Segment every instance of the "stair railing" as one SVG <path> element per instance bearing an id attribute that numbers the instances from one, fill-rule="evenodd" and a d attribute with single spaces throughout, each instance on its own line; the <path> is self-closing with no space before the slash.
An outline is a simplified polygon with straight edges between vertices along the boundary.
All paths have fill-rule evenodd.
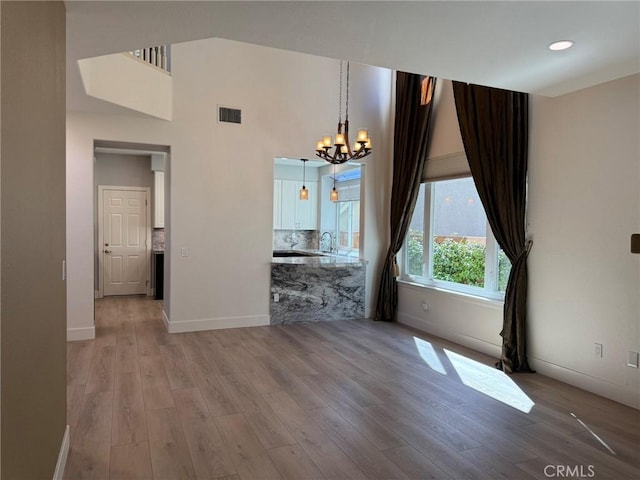
<path id="1" fill-rule="evenodd" d="M 140 60 L 145 62 L 169 73 L 171 72 L 170 51 L 170 45 L 162 45 L 160 46 L 149 47 L 130 51 L 129 53 Z"/>

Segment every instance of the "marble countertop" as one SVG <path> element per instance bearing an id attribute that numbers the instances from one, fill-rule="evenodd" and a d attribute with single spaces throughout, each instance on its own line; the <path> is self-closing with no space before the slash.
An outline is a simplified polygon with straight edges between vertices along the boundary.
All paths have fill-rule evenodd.
<path id="1" fill-rule="evenodd" d="M 317 254 L 320 256 L 296 257 L 272 257 L 272 264 L 299 265 L 325 267 L 352 266 L 365 265 L 368 261 L 354 257 L 343 256 L 320 251 L 321 250 L 293 250 L 305 253 Z"/>

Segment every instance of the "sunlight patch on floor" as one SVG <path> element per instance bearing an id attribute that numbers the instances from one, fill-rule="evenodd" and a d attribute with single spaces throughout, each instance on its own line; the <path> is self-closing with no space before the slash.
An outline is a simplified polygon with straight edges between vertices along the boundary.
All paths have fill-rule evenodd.
<path id="1" fill-rule="evenodd" d="M 444 375 L 448 375 L 444 367 L 431 343 L 416 337 L 412 337 L 416 346 L 417 350 L 421 357 L 427 364 L 431 368 L 435 371 Z"/>
<path id="2" fill-rule="evenodd" d="M 529 413 L 535 404 L 516 384 L 509 376 L 502 371 L 478 362 L 448 350 L 444 348 L 444 351 L 463 384 L 501 402 L 525 413 Z"/>

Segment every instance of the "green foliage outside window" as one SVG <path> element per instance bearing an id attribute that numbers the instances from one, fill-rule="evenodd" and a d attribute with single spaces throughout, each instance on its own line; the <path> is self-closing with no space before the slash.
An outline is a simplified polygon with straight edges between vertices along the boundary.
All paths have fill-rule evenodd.
<path id="1" fill-rule="evenodd" d="M 498 291 L 505 292 L 511 268 L 511 263 L 504 252 L 500 248 L 498 256 Z"/>
<path id="2" fill-rule="evenodd" d="M 407 274 L 418 276 L 422 276 L 423 264 L 423 231 L 410 230 L 408 236 L 407 248 L 408 259 L 407 264 L 408 270 Z"/>
<path id="3" fill-rule="evenodd" d="M 448 238 L 439 243 L 434 243 L 433 250 L 433 279 L 440 280 L 480 287 L 484 287 L 485 246 L 481 244 L 469 243 L 466 240 L 458 241 Z"/>
<path id="4" fill-rule="evenodd" d="M 433 279 L 441 280 L 479 287 L 484 287 L 484 271 L 486 248 L 483 244 L 470 243 L 465 240 L 457 241 L 451 238 L 446 238 L 440 243 L 434 242 L 433 249 Z M 407 244 L 408 252 L 407 268 L 410 275 L 422 276 L 423 258 L 424 241 L 422 231 L 410 231 Z M 498 291 L 505 291 L 511 265 L 504 252 L 500 249 L 498 260 Z"/>

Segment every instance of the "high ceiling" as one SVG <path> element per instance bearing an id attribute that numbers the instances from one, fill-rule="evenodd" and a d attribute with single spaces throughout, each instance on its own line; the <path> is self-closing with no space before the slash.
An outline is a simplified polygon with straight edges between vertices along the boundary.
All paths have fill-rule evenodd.
<path id="1" fill-rule="evenodd" d="M 164 1 L 119 2 L 115 1 L 67 1 L 68 95 L 70 109 L 80 105 L 81 86 L 75 60 L 143 47 L 217 37 L 367 64 L 548 96 L 555 96 L 640 72 L 640 1 L 506 1 L 411 1 L 336 2 L 304 1 L 258 2 Z M 555 53 L 547 49 L 548 44 L 561 38 L 575 41 L 574 48 Z"/>

